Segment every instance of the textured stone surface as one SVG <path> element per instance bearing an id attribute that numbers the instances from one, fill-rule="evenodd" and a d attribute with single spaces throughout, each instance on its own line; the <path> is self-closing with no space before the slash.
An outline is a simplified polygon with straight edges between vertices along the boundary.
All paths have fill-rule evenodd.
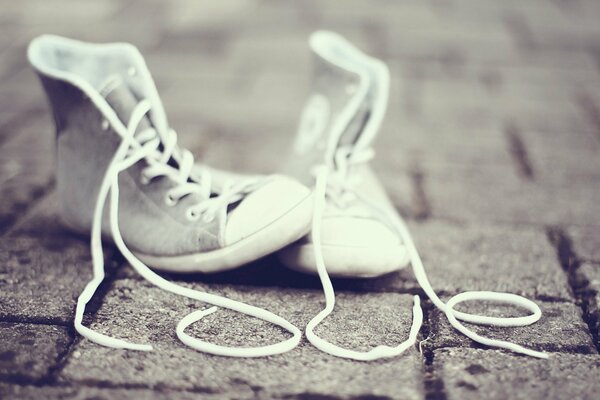
<path id="1" fill-rule="evenodd" d="M 18 349 L 18 357 L 2 366 L 14 371 L 0 377 L 0 398 L 289 398 L 293 399 L 380 398 L 581 398 L 597 396 L 597 356 L 572 354 L 593 353 L 592 338 L 598 349 L 598 307 L 600 140 L 599 4 L 596 0 L 560 1 L 483 1 L 479 0 L 376 2 L 346 0 L 343 5 L 323 1 L 225 0 L 215 2 L 140 0 L 107 0 L 92 2 L 26 0 L 1 3 L 0 21 L 0 325 L 6 349 Z M 366 364 L 326 356 L 305 342 L 291 353 L 266 359 L 232 360 L 189 351 L 175 338 L 175 324 L 186 313 L 203 305 L 153 289 L 129 268 L 111 269 L 123 260 L 107 246 L 110 269 L 107 282 L 88 309 L 87 324 L 114 335 L 156 344 L 155 353 L 136 353 L 103 348 L 79 338 L 56 366 L 55 359 L 70 332 L 76 296 L 91 274 L 88 241 L 63 231 L 56 216 L 53 191 L 54 139 L 52 117 L 37 79 L 27 65 L 26 48 L 32 38 L 46 32 L 95 42 L 122 41 L 135 43 L 145 56 L 180 142 L 205 163 L 242 172 L 276 172 L 290 145 L 309 88 L 311 57 L 306 39 L 314 29 L 334 29 L 390 66 L 391 87 L 387 113 L 376 142 L 374 167 L 398 209 L 406 216 L 433 286 L 443 299 L 465 290 L 497 290 L 518 293 L 535 300 L 546 311 L 540 323 L 526 328 L 478 330 L 553 352 L 548 363 L 488 349 L 476 351 L 471 342 L 452 332 L 444 318 L 431 308 L 422 334 L 429 335 L 423 357 L 414 348 L 401 358 Z M 335 312 L 318 331 L 336 343 L 359 349 L 404 340 L 410 324 L 411 295 L 420 290 L 409 268 L 377 279 L 334 280 L 339 302 Z M 301 327 L 323 306 L 319 279 L 286 270 L 273 255 L 234 271 L 212 275 L 165 276 L 275 310 Z M 190 328 L 194 334 L 225 344 L 267 344 L 287 334 L 267 324 L 222 310 Z M 18 339 L 28 323 L 33 323 L 39 355 Z M 463 304 L 484 313 L 517 312 L 487 305 Z M 547 232 L 564 233 L 564 240 L 554 240 Z"/>
<path id="2" fill-rule="evenodd" d="M 570 228 L 568 231 L 573 243 L 573 249 L 578 258 L 582 260 L 600 262 L 600 228 L 596 227 L 582 227 L 578 228 Z"/>
<path id="3" fill-rule="evenodd" d="M 0 139 L 0 143 L 4 141 L 0 154 L 0 190 L 2 194 L 2 202 L 0 202 L 0 232 L 4 231 L 21 216 L 28 207 L 44 193 L 53 178 L 54 154 L 53 147 L 53 129 L 47 116 L 30 118 L 28 113 L 24 116 L 14 117 L 14 120 L 0 129 L 5 137 Z"/>
<path id="4" fill-rule="evenodd" d="M 515 343 L 537 350 L 552 352 L 564 352 L 593 353 L 597 352 L 589 332 L 588 327 L 582 318 L 581 309 L 572 303 L 553 303 L 536 301 L 542 311 L 542 318 L 531 326 L 509 328 L 481 326 L 465 324 L 468 328 L 483 336 Z M 477 344 L 457 331 L 450 325 L 445 315 L 436 309 L 430 314 L 431 322 L 430 338 L 426 342 L 428 346 L 436 348 L 441 347 L 467 347 Z M 481 315 L 493 316 L 512 317 L 527 315 L 528 311 L 512 306 L 490 303 L 473 303 L 456 306 L 457 309 Z"/>
<path id="5" fill-rule="evenodd" d="M 422 393 L 421 364 L 418 352 L 412 347 L 405 355 L 386 361 L 359 363 L 330 356 L 320 352 L 306 343 L 288 353 L 263 359 L 232 359 L 208 355 L 191 350 L 179 342 L 174 333 L 176 322 L 187 313 L 204 306 L 197 302 L 166 293 L 141 282 L 130 280 L 119 280 L 113 285 L 92 326 L 98 331 L 143 343 L 151 343 L 156 347 L 154 352 L 126 352 L 104 348 L 84 340 L 78 345 L 60 377 L 61 381 L 99 383 L 156 385 L 222 393 L 232 395 L 252 389 L 265 393 L 265 397 L 302 394 L 356 396 L 369 394 L 395 397 L 420 398 Z M 365 350 L 380 344 L 397 344 L 405 339 L 410 328 L 412 301 L 411 296 L 394 294 L 359 294 L 341 293 L 333 315 L 317 329 L 317 333 L 336 344 L 359 350 Z M 220 286 L 192 285 L 199 289 L 205 288 L 212 293 L 221 294 L 269 309 L 301 327 L 320 310 L 322 295 L 315 291 L 281 290 Z M 271 325 L 236 313 L 221 310 L 189 329 L 195 336 L 221 344 L 255 346 L 261 344 L 273 343 L 286 337 L 286 333 Z"/>
<path id="6" fill-rule="evenodd" d="M 236 284 L 248 286 L 267 287 L 278 287 L 285 290 L 291 288 L 321 290 L 321 283 L 317 276 L 296 272 L 285 267 L 276 255 L 271 255 L 243 266 L 237 269 L 215 274 L 188 274 L 182 275 L 176 274 L 166 275 L 173 279 L 182 279 L 186 281 L 204 283 L 209 285 L 216 284 Z M 335 289 L 362 293 L 377 292 L 394 292 L 415 293 L 419 288 L 409 268 L 405 269 L 376 278 L 369 279 L 351 278 L 333 278 L 332 281 Z M 117 277 L 141 280 L 144 279 L 129 266 L 118 269 Z"/>
<path id="7" fill-rule="evenodd" d="M 76 300 L 80 292 L 91 277 L 91 259 L 88 245 L 79 239 L 62 236 L 57 237 L 49 236 L 36 238 L 22 237 L 4 237 L 0 243 L 0 317 L 38 320 L 47 322 L 52 321 L 63 324 L 68 323 L 73 319 Z"/>
<path id="8" fill-rule="evenodd" d="M 510 292 L 536 298 L 548 297 L 566 299 L 570 299 L 572 295 L 565 276 L 560 269 L 554 249 L 549 245 L 544 231 L 540 229 L 520 227 L 516 228 L 479 224 L 463 224 L 447 222 L 434 221 L 411 225 L 411 229 L 431 283 L 435 291 L 447 294 L 455 294 L 469 290 L 486 290 Z"/>
<path id="9" fill-rule="evenodd" d="M 0 360 L 0 379 L 20 382 L 39 381 L 47 376 L 51 368 L 57 364 L 61 356 L 66 353 L 71 338 L 66 328 L 57 326 L 11 323 L 0 323 Z"/>
<path id="10" fill-rule="evenodd" d="M 149 386 L 148 388 L 101 388 L 85 386 L 74 387 L 72 386 L 25 386 L 5 384 L 0 383 L 0 397 L 9 399 L 36 400 L 42 398 L 50 400 L 61 400 L 65 399 L 74 400 L 111 400 L 115 399 L 134 400 L 156 399 L 163 400 L 189 400 L 202 398 L 203 399 L 222 399 L 224 395 L 217 393 L 210 393 L 201 390 L 193 391 L 172 390 L 161 388 L 153 388 Z M 256 393 L 251 390 L 235 392 L 235 399 L 251 399 L 256 398 Z"/>
<path id="11" fill-rule="evenodd" d="M 453 167 L 430 165 L 425 168 L 428 194 L 432 209 L 432 215 L 439 217 L 476 222 L 485 221 L 541 224 L 600 224 L 599 213 L 600 195 L 596 189 L 600 178 L 596 172 L 591 176 L 571 177 L 558 185 L 524 181 L 516 175 L 513 166 Z"/>
<path id="12" fill-rule="evenodd" d="M 579 280 L 581 297 L 581 301 L 583 302 L 587 320 L 590 327 L 595 338 L 597 345 L 600 337 L 600 264 L 584 263 L 586 264 L 581 265 L 577 272 L 577 279 Z"/>
<path id="13" fill-rule="evenodd" d="M 54 196 L 47 197 L 25 217 L 20 222 L 11 233 L 0 240 L 0 318 L 41 321 L 69 324 L 73 317 L 77 297 L 92 275 L 91 255 L 87 239 L 69 233 L 62 227 L 57 216 Z M 106 250 L 106 267 L 109 275 L 118 265 L 110 259 L 112 252 L 109 246 Z"/>
<path id="14" fill-rule="evenodd" d="M 441 294 L 454 294 L 468 290 L 486 290 L 505 291 L 539 298 L 572 299 L 572 292 L 557 260 L 555 251 L 549 244 L 543 229 L 504 226 L 465 224 L 441 221 L 431 221 L 423 223 L 411 223 L 410 228 L 433 288 Z M 222 283 L 233 282 L 246 285 L 310 288 L 320 288 L 320 283 L 316 277 L 298 273 L 285 269 L 275 257 L 268 257 L 236 271 L 212 275 L 191 275 L 187 279 L 198 280 L 208 283 Z M 339 289 L 358 291 L 391 291 L 416 292 L 419 288 L 409 265 L 406 269 L 375 279 L 334 279 L 334 286 Z M 137 276 L 130 269 L 124 269 L 123 274 L 132 277 Z"/>
<path id="15" fill-rule="evenodd" d="M 593 399 L 600 388 L 600 384 L 597 378 L 600 368 L 600 355 L 553 354 L 549 360 L 520 357 L 493 350 L 463 349 L 443 349 L 435 352 L 434 366 L 439 367 L 440 378 L 444 381 L 445 392 L 448 399 L 478 399 L 484 397 L 490 399 L 503 399 L 507 398 L 520 399 L 544 398 L 551 399 L 572 398 Z"/>

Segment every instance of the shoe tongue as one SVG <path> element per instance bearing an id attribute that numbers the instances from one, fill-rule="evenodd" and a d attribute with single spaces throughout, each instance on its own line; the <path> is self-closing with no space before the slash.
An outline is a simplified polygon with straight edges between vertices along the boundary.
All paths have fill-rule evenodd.
<path id="1" fill-rule="evenodd" d="M 315 69 L 312 88 L 313 93 L 306 104 L 301 119 L 295 149 L 298 154 L 303 154 L 316 149 L 324 151 L 333 135 L 341 135 L 335 139 L 338 146 L 354 146 L 358 143 L 368 145 L 373 137 L 362 137 L 366 125 L 373 113 L 374 99 L 381 84 L 387 84 L 377 80 L 373 73 L 375 67 L 370 65 L 380 62 L 365 55 L 340 36 L 329 32 L 318 32 L 311 37 L 311 46 L 315 56 Z"/>
<path id="2" fill-rule="evenodd" d="M 126 126 L 129 122 L 132 112 L 139 103 L 139 101 L 129 87 L 120 76 L 116 75 L 108 78 L 99 90 L 100 93 L 115 112 L 120 121 Z M 147 115 L 139 122 L 136 132 L 152 127 Z"/>

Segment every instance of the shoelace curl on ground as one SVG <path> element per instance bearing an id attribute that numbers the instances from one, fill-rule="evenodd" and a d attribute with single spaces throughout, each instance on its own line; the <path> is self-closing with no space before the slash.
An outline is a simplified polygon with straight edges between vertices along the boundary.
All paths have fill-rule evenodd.
<path id="1" fill-rule="evenodd" d="M 316 264 L 325 295 L 325 308 L 310 321 L 306 328 L 307 339 L 320 350 L 335 356 L 364 361 L 396 356 L 400 354 L 415 343 L 422 324 L 423 317 L 419 296 L 414 296 L 413 319 L 408 339 L 396 347 L 378 346 L 366 352 L 360 352 L 339 347 L 319 337 L 313 330 L 333 311 L 335 304 L 335 295 L 331 280 L 328 274 L 321 249 L 321 223 L 327 199 L 337 204 L 341 202 L 334 196 L 346 196 L 345 192 L 351 191 L 353 196 L 361 200 L 384 221 L 391 219 L 391 223 L 407 250 L 413 271 L 418 283 L 436 307 L 445 313 L 448 320 L 453 327 L 474 341 L 492 347 L 503 348 L 519 353 L 539 358 L 548 358 L 548 354 L 523 347 L 515 343 L 484 337 L 464 326 L 460 321 L 482 325 L 508 327 L 526 326 L 537 322 L 541 316 L 541 311 L 538 305 L 530 300 L 516 294 L 487 291 L 467 291 L 454 296 L 445 303 L 437 296 L 428 279 L 420 256 L 404 220 L 396 215 L 388 215 L 351 188 L 345 183 L 350 165 L 364 163 L 374 156 L 374 151 L 370 148 L 353 151 L 349 148 L 343 147 L 334 152 L 333 163 L 315 168 L 313 172 L 316 180 L 315 189 L 315 205 L 312 231 Z M 462 312 L 453 309 L 458 303 L 474 300 L 491 301 L 515 305 L 529 310 L 532 314 L 522 317 L 493 317 Z"/>
<path id="2" fill-rule="evenodd" d="M 146 180 L 166 175 L 180 184 L 168 193 L 173 202 L 191 193 L 201 193 L 206 200 L 189 209 L 188 217 L 213 216 L 220 211 L 225 212 L 227 206 L 241 198 L 245 189 L 253 183 L 248 181 L 238 185 L 228 185 L 220 196 L 210 198 L 210 175 L 208 171 L 203 172 L 199 183 L 188 182 L 194 159 L 188 151 L 182 151 L 178 169 L 167 164 L 176 148 L 176 134 L 170 130 L 163 139 L 151 128 L 135 134 L 138 125 L 151 108 L 149 102 L 142 100 L 134 110 L 127 127 L 115 127 L 122 136 L 122 140 L 105 174 L 94 210 L 91 243 L 94 277 L 85 287 L 78 299 L 75 320 L 75 328 L 83 336 L 95 342 L 109 347 L 148 351 L 153 349 L 151 345 L 134 343 L 104 335 L 83 325 L 83 316 L 86 304 L 90 301 L 105 276 L 101 234 L 101 221 L 107 198 L 110 193 L 110 227 L 116 245 L 126 259 L 141 276 L 161 289 L 216 306 L 229 309 L 273 323 L 292 333 L 292 337 L 276 344 L 252 348 L 220 346 L 192 337 L 184 332 L 187 327 L 218 309 L 214 307 L 190 313 L 179 322 L 176 329 L 179 339 L 192 348 L 212 354 L 237 357 L 259 357 L 287 352 L 297 346 L 301 337 L 301 331 L 288 321 L 266 310 L 223 297 L 183 287 L 166 280 L 152 271 L 129 250 L 121 237 L 118 220 L 119 185 L 118 174 L 145 158 L 150 165 L 143 171 Z M 371 208 L 383 218 L 393 218 L 392 223 L 407 249 L 416 279 L 434 305 L 444 312 L 452 326 L 476 342 L 493 347 L 505 348 L 520 353 L 540 358 L 548 358 L 546 353 L 535 351 L 513 343 L 484 337 L 465 327 L 460 321 L 493 326 L 527 326 L 539 320 L 542 312 L 535 303 L 519 295 L 484 291 L 472 291 L 458 294 L 445 303 L 436 294 L 428 280 L 421 260 L 408 229 L 401 218 L 385 215 L 374 205 L 370 204 Z M 414 297 L 413 320 L 408 339 L 396 347 L 378 346 L 366 352 L 358 352 L 337 346 L 319 337 L 313 330 L 333 311 L 335 304 L 335 293 L 326 269 L 321 249 L 320 226 L 327 197 L 337 202 L 351 190 L 345 183 L 349 164 L 366 162 L 375 154 L 371 149 L 355 152 L 343 147 L 335 155 L 335 170 L 330 165 L 316 168 L 315 205 L 313 220 L 313 238 L 318 272 L 326 298 L 326 307 L 307 324 L 306 333 L 308 340 L 319 349 L 335 356 L 365 361 L 399 355 L 415 343 L 423 320 L 419 296 Z M 453 309 L 456 304 L 472 300 L 488 300 L 516 305 L 530 310 L 533 314 L 523 317 L 503 318 L 464 313 Z M 354 196 L 369 204 L 359 193 L 351 192 Z M 158 150 L 162 142 L 163 150 Z"/>
<path id="3" fill-rule="evenodd" d="M 86 305 L 91 299 L 105 277 L 103 252 L 101 239 L 102 217 L 107 198 L 110 193 L 109 213 L 110 226 L 114 242 L 123 256 L 141 276 L 158 287 L 169 292 L 261 319 L 281 327 L 293 334 L 290 338 L 275 344 L 257 347 L 232 347 L 216 345 L 193 337 L 185 333 L 185 328 L 218 309 L 215 307 L 190 313 L 179 322 L 176 329 L 179 339 L 187 345 L 195 349 L 212 354 L 236 357 L 258 357 L 284 353 L 297 346 L 301 338 L 301 331 L 288 321 L 266 310 L 227 298 L 187 288 L 173 283 L 156 274 L 135 256 L 128 248 L 122 238 L 119 227 L 118 209 L 119 203 L 119 174 L 144 158 L 149 165 L 144 172 L 147 180 L 160 176 L 167 176 L 180 184 L 168 193 L 174 201 L 190 193 L 201 193 L 205 195 L 203 202 L 188 210 L 188 217 L 194 219 L 202 215 L 214 216 L 217 211 L 225 212 L 228 205 L 240 199 L 247 187 L 255 184 L 251 180 L 239 185 L 230 185 L 218 196 L 210 198 L 210 177 L 208 171 L 204 172 L 200 183 L 188 182 L 193 164 L 193 157 L 188 151 L 182 151 L 178 169 L 166 164 L 177 149 L 175 132 L 171 131 L 163 135 L 151 128 L 136 134 L 137 127 L 151 108 L 150 102 L 143 100 L 135 108 L 126 127 L 121 125 L 113 127 L 123 138 L 109 165 L 102 182 L 94 210 L 91 237 L 91 248 L 93 267 L 93 278 L 86 286 L 78 298 L 75 319 L 76 330 L 83 336 L 90 340 L 108 347 L 147 351 L 153 350 L 151 345 L 133 343 L 97 332 L 83 325 L 83 317 Z M 161 142 L 163 146 L 162 152 L 160 148 Z"/>

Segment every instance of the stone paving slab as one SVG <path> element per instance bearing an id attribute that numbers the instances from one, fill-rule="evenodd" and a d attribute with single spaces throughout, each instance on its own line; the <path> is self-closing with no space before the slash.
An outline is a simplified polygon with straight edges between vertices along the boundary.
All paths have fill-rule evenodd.
<path id="1" fill-rule="evenodd" d="M 526 181 L 515 175 L 513 166 L 498 166 L 450 168 L 430 164 L 425 170 L 428 198 L 431 203 L 433 216 L 458 220 L 475 222 L 479 221 L 525 223 L 544 225 L 557 224 L 600 225 L 598 209 L 600 202 L 598 201 L 599 193 L 594 186 L 589 186 L 586 181 L 595 182 L 599 179 L 595 176 L 589 179 L 582 177 L 561 182 L 556 185 L 544 185 L 540 183 Z M 499 183 L 489 186 L 491 181 Z"/>
<path id="2" fill-rule="evenodd" d="M 600 371 L 600 355 L 552 354 L 551 359 L 545 360 L 517 356 L 494 350 L 466 349 L 442 349 L 435 352 L 434 366 L 440 369 L 439 376 L 442 381 L 446 398 L 451 399 L 479 399 L 484 397 L 488 399 L 562 399 L 568 398 L 593 399 L 600 388 L 600 383 L 597 378 Z"/>
<path id="3" fill-rule="evenodd" d="M 534 228 L 486 225 L 482 223 L 477 225 L 456 223 L 441 221 L 430 221 L 421 223 L 411 223 L 410 227 L 433 288 L 439 293 L 454 294 L 469 290 L 486 290 L 510 292 L 533 298 L 544 298 L 571 299 L 572 295 L 565 276 L 560 270 L 554 250 L 548 242 L 544 231 Z"/>
<path id="4" fill-rule="evenodd" d="M 5 112 L 9 112 L 14 115 L 25 113 L 30 121 L 34 121 L 40 117 L 45 117 L 47 108 L 46 101 L 44 94 L 40 87 L 38 78 L 25 57 L 26 51 L 26 45 L 15 48 L 12 54 L 15 59 L 14 66 L 5 80 L 0 83 L 0 87 L 4 95 L 0 100 L 0 104 Z M 48 132 L 53 133 L 54 131 L 53 127 L 50 123 L 50 118 L 48 118 Z M 31 118 L 34 116 L 38 118 Z"/>
<path id="5" fill-rule="evenodd" d="M 541 351 L 568 353 L 573 352 L 588 354 L 597 352 L 587 325 L 583 319 L 581 309 L 573 303 L 551 302 L 544 302 L 536 301 L 542 311 L 542 318 L 536 323 L 530 326 L 509 328 L 480 326 L 469 324 L 464 324 L 477 333 L 486 337 L 508 341 Z M 477 345 L 468 338 L 457 331 L 450 325 L 445 315 L 435 308 L 430 314 L 431 327 L 430 338 L 426 341 L 427 347 L 435 348 L 444 347 L 467 347 Z M 512 306 L 489 303 L 466 303 L 457 309 L 482 315 L 507 317 L 526 315 L 527 311 Z"/>
<path id="6" fill-rule="evenodd" d="M 394 96 L 400 96 L 402 103 L 410 102 L 412 114 L 408 116 L 433 130 L 442 132 L 455 129 L 460 129 L 473 131 L 494 129 L 505 120 L 517 122 L 527 130 L 538 130 L 562 134 L 573 134 L 579 132 L 593 133 L 596 128 L 591 125 L 575 98 L 587 92 L 591 81 L 599 81 L 600 77 L 595 68 L 580 67 L 569 73 L 558 70 L 530 66 L 532 76 L 536 76 L 535 80 L 525 76 L 517 77 L 510 67 L 481 65 L 471 63 L 409 62 L 402 59 L 397 62 L 392 62 L 391 69 L 396 75 L 402 77 L 399 83 L 403 90 Z M 517 68 L 513 70 L 522 72 L 522 68 Z M 548 118 L 549 112 L 554 117 Z M 549 97 L 553 101 L 548 104 Z"/>
<path id="7" fill-rule="evenodd" d="M 580 290 L 582 294 L 582 300 L 588 323 L 596 341 L 597 345 L 600 344 L 599 340 L 600 336 L 600 264 L 584 263 L 577 271 L 577 276 L 580 281 L 582 281 Z"/>
<path id="8" fill-rule="evenodd" d="M 511 158 L 507 148 L 507 141 L 501 129 L 476 129 L 470 130 L 447 127 L 442 129 L 433 127 L 430 120 L 425 121 L 406 114 L 413 111 L 401 110 L 395 114 L 402 114 L 397 123 L 389 122 L 384 123 L 381 131 L 373 144 L 377 155 L 373 162 L 382 166 L 389 171 L 390 178 L 399 179 L 401 174 L 405 174 L 413 164 L 428 165 L 434 164 L 443 166 L 447 168 L 453 165 L 465 166 L 494 165 L 504 165 L 511 164 Z M 390 181 L 389 188 L 394 185 Z"/>
<path id="9" fill-rule="evenodd" d="M 421 223 L 411 223 L 410 228 L 434 290 L 441 295 L 448 295 L 470 290 L 484 290 L 501 291 L 519 294 L 530 298 L 572 301 L 573 295 L 565 274 L 561 271 L 554 248 L 550 245 L 542 229 L 504 226 L 459 224 L 445 221 L 429 221 Z M 233 283 L 242 285 L 305 288 L 321 288 L 317 277 L 291 271 L 282 266 L 275 255 L 255 262 L 236 270 L 223 273 L 206 275 L 199 274 L 183 276 L 186 281 L 197 281 L 209 284 L 224 284 Z M 334 279 L 334 287 L 339 290 L 347 290 L 357 292 L 393 292 L 416 293 L 420 289 L 409 266 L 403 270 L 374 279 Z M 131 268 L 124 268 L 118 273 L 123 277 L 140 279 Z"/>
<path id="10" fill-rule="evenodd" d="M 92 327 L 104 333 L 155 345 L 154 352 L 129 352 L 104 348 L 84 340 L 78 344 L 60 377 L 61 381 L 92 383 L 134 384 L 218 392 L 226 396 L 249 390 L 259 391 L 267 396 L 292 396 L 310 393 L 321 396 L 349 396 L 371 395 L 412 398 L 422 398 L 421 359 L 415 349 L 410 349 L 407 354 L 390 360 L 370 363 L 359 363 L 330 356 L 320 352 L 306 343 L 288 353 L 263 359 L 234 359 L 208 355 L 186 348 L 175 336 L 174 329 L 178 320 L 188 312 L 203 307 L 200 303 L 166 293 L 142 281 L 120 280 L 114 283 L 96 317 Z M 393 294 L 373 294 L 367 295 L 339 293 L 335 313 L 316 330 L 323 337 L 336 343 L 363 350 L 379 344 L 395 344 L 404 340 L 410 327 L 412 296 Z M 229 296 L 271 310 L 301 327 L 318 311 L 323 297 L 318 291 L 278 290 L 222 286 L 218 287 L 195 284 L 191 287 Z M 287 336 L 281 330 L 262 322 L 231 312 L 221 310 L 189 330 L 194 335 L 220 344 L 237 345 L 254 345 L 272 343 Z"/>
<path id="11" fill-rule="evenodd" d="M 0 377 L 0 397 L 14 398 L 354 398 L 430 398 L 509 397 L 549 398 L 582 397 L 596 392 L 597 356 L 564 354 L 594 352 L 590 331 L 598 347 L 597 244 L 600 135 L 600 90 L 598 2 L 591 0 L 573 2 L 456 0 L 441 2 L 410 1 L 378 3 L 349 0 L 343 5 L 310 0 L 288 4 L 274 0 L 231 0 L 199 3 L 193 0 L 107 0 L 90 5 L 24 0 L 19 3 L 3 1 L 0 22 L 0 182 L 0 329 L 10 333 L 4 347 L 17 353 L 17 369 L 31 361 L 27 339 L 29 326 L 37 332 L 56 328 L 60 334 L 34 337 L 46 354 L 21 382 L 13 375 Z M 106 286 L 96 298 L 87 319 L 101 331 L 157 344 L 154 353 L 133 353 L 103 348 L 81 339 L 58 365 L 53 347 L 65 349 L 61 337 L 70 339 L 74 302 L 90 273 L 88 241 L 64 232 L 46 195 L 52 188 L 53 129 L 43 94 L 25 59 L 26 44 L 40 33 L 55 33 L 96 42 L 129 41 L 142 48 L 174 126 L 181 135 L 180 141 L 206 163 L 239 171 L 274 172 L 280 167 L 276 156 L 288 150 L 307 91 L 311 70 L 307 36 L 316 28 L 335 29 L 391 66 L 392 88 L 389 110 L 376 146 L 379 155 L 374 164 L 399 210 L 411 219 L 410 225 L 433 285 L 443 298 L 465 290 L 486 289 L 515 292 L 536 300 L 546 312 L 542 321 L 532 327 L 489 331 L 495 337 L 504 337 L 554 352 L 547 363 L 487 349 L 479 350 L 452 332 L 437 311 L 431 310 L 424 331 L 432 336 L 422 357 L 414 348 L 402 357 L 366 365 L 322 355 L 305 342 L 290 354 L 265 359 L 231 360 L 187 350 L 173 334 L 178 319 L 203 305 L 153 289 L 128 268 L 112 269 L 123 260 L 115 255 Z M 403 340 L 410 324 L 411 294 L 420 291 L 409 269 L 373 280 L 334 280 L 339 300 L 335 313 L 318 330 L 333 341 L 356 349 Z M 273 255 L 235 271 L 213 275 L 166 276 L 194 287 L 203 287 L 273 309 L 302 327 L 323 303 L 318 278 L 285 270 Z M 222 310 L 190 329 L 194 334 L 223 343 L 267 343 L 286 334 L 269 325 Z M 558 228 L 572 243 L 573 271 L 565 273 L 545 231 Z M 481 312 L 511 311 L 482 305 Z M 107 257 L 113 260 L 112 247 L 107 245 Z"/>
<path id="12" fill-rule="evenodd" d="M 26 237 L 7 237 L 0 242 L 0 318 L 42 321 L 63 324 L 70 324 L 73 318 L 76 300 L 85 285 L 91 277 L 91 259 L 88 245 L 80 240 L 67 237 L 30 238 Z"/>
<path id="13" fill-rule="evenodd" d="M 0 150 L 0 190 L 2 194 L 2 202 L 0 202 L 0 232 L 4 231 L 13 223 L 20 218 L 29 206 L 44 193 L 53 179 L 54 156 L 53 133 L 49 117 L 45 116 L 40 118 L 26 119 L 16 117 L 17 121 L 7 123 L 1 130 L 0 142 L 4 142 Z"/>
<path id="14" fill-rule="evenodd" d="M 241 285 L 251 287 L 266 287 L 279 288 L 285 290 L 290 288 L 320 290 L 321 284 L 317 276 L 296 272 L 285 267 L 275 254 L 243 266 L 237 269 L 220 273 L 208 274 L 163 274 L 171 280 L 182 280 L 188 282 L 196 282 L 211 285 Z M 418 292 L 418 286 L 408 268 L 376 278 L 367 279 L 337 278 L 332 278 L 335 290 L 339 290 L 360 293 L 387 292 L 414 293 Z M 129 266 L 117 270 L 117 277 L 138 280 L 144 280 L 141 276 Z"/>
<path id="15" fill-rule="evenodd" d="M 33 382 L 38 381 L 46 377 L 62 355 L 66 354 L 67 349 L 71 342 L 71 336 L 67 328 L 49 325 L 24 324 L 0 322 L 0 360 L 0 379 L 15 382 Z"/>
<path id="16" fill-rule="evenodd" d="M 600 228 L 596 227 L 572 227 L 567 230 L 570 237 L 573 243 L 573 249 L 576 255 L 580 260 L 600 262 Z"/>
<path id="17" fill-rule="evenodd" d="M 49 322 L 61 324 L 70 324 L 73 318 L 77 296 L 93 274 L 88 240 L 65 231 L 60 223 L 56 214 L 56 198 L 51 196 L 46 198 L 19 223 L 11 233 L 0 240 L 0 318 Z M 113 252 L 109 246 L 105 251 L 107 272 L 109 276 L 118 264 L 111 260 Z"/>
<path id="18" fill-rule="evenodd" d="M 241 127 L 245 122 L 254 120 L 255 115 L 268 115 L 269 124 L 296 123 L 299 117 L 305 97 L 295 94 L 306 87 L 305 81 L 310 75 L 310 70 L 306 69 L 303 77 L 278 77 L 266 79 L 255 79 L 251 82 L 240 81 L 239 77 L 235 79 L 231 77 L 208 77 L 203 80 L 196 79 L 183 81 L 166 82 L 167 89 L 160 92 L 170 115 L 177 119 L 183 116 L 193 116 L 195 120 L 202 121 L 206 119 L 221 122 L 226 126 L 235 123 Z M 265 60 L 266 66 L 269 61 Z"/>
<path id="19" fill-rule="evenodd" d="M 160 388 L 154 389 L 126 388 L 114 388 L 78 387 L 68 386 L 64 387 L 42 386 L 25 386 L 0 383 L 0 397 L 9 399 L 38 400 L 42 398 L 50 400 L 61 400 L 65 399 L 74 400 L 110 400 L 114 399 L 133 400 L 144 400 L 148 399 L 169 400 L 189 400 L 201 398 L 204 399 L 223 399 L 222 395 L 202 392 L 192 392 L 169 390 Z M 256 398 L 254 392 L 250 391 L 245 393 L 236 393 L 236 399 L 249 399 Z"/>

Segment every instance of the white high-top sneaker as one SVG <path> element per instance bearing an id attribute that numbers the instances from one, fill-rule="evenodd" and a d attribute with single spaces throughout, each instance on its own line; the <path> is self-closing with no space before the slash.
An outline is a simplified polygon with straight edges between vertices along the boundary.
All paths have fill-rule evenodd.
<path id="1" fill-rule="evenodd" d="M 285 172 L 309 186 L 314 185 L 315 174 L 314 167 L 321 164 L 328 166 L 327 199 L 321 223 L 321 248 L 328 271 L 332 276 L 359 277 L 376 277 L 404 267 L 408 264 L 407 250 L 389 221 L 396 211 L 385 191 L 369 165 L 369 161 L 374 155 L 371 145 L 378 131 L 387 108 L 389 85 L 389 72 L 387 66 L 379 60 L 366 56 L 331 33 L 320 32 L 313 35 L 310 40 L 311 47 L 316 56 L 316 68 L 313 83 L 313 93 L 307 102 L 302 114 L 298 133 Z M 283 262 L 291 268 L 307 272 L 317 272 L 312 234 L 281 251 Z"/>
<path id="2" fill-rule="evenodd" d="M 465 292 L 452 297 L 445 304 L 437 295 L 429 283 L 420 257 L 405 223 L 393 206 L 381 185 L 367 164 L 374 155 L 371 144 L 380 127 L 387 105 L 389 82 L 389 72 L 384 63 L 363 53 L 339 35 L 331 32 L 319 31 L 310 36 L 310 46 L 316 57 L 316 73 L 314 79 L 314 91 L 304 110 L 299 131 L 286 172 L 308 185 L 315 187 L 315 208 L 312 231 L 309 235 L 280 252 L 283 262 L 293 269 L 318 273 L 324 288 L 326 307 L 307 324 L 306 333 L 308 340 L 319 349 L 336 356 L 360 360 L 371 360 L 399 355 L 415 343 L 423 318 L 419 297 L 414 297 L 413 320 L 408 339 L 395 347 L 379 346 L 365 352 L 349 350 L 330 343 L 316 335 L 314 330 L 334 309 L 335 295 L 329 275 L 360 277 L 378 276 L 404 267 L 410 262 L 417 281 L 436 307 L 444 311 L 451 325 L 470 338 L 482 344 L 509 349 L 516 352 L 542 358 L 548 355 L 511 343 L 482 337 L 464 326 L 460 321 L 499 326 L 524 326 L 535 322 L 542 316 L 539 307 L 530 300 L 513 294 L 490 292 Z M 532 314 L 526 317 L 510 318 L 488 317 L 460 312 L 453 309 L 456 304 L 471 300 L 487 300 L 514 304 L 528 309 Z"/>
<path id="3" fill-rule="evenodd" d="M 293 179 L 283 176 L 241 177 L 194 164 L 192 153 L 177 146 L 177 135 L 168 126 L 163 107 L 150 74 L 140 53 L 130 44 L 91 44 L 54 36 L 42 36 L 31 42 L 28 51 L 29 59 L 40 78 L 47 95 L 55 118 L 57 134 L 57 188 L 61 216 L 67 226 L 78 232 L 91 232 L 94 267 L 94 278 L 79 299 L 76 321 L 78 331 L 91 339 L 108 346 L 149 349 L 98 334 L 81 325 L 82 311 L 104 276 L 101 240 L 102 236 L 112 239 L 129 262 L 145 277 L 166 290 L 262 318 L 282 326 L 294 333 L 292 340 L 284 343 L 283 347 L 251 349 L 250 355 L 272 354 L 296 346 L 300 333 L 294 326 L 272 314 L 240 303 L 173 285 L 150 270 L 145 266 L 176 272 L 211 272 L 231 269 L 273 252 L 298 239 L 309 231 L 312 208 L 311 191 Z M 195 347 L 218 354 L 243 355 L 247 354 L 198 342 Z M 193 319 L 187 318 L 180 333 L 183 341 L 194 342 L 182 332 Z"/>

